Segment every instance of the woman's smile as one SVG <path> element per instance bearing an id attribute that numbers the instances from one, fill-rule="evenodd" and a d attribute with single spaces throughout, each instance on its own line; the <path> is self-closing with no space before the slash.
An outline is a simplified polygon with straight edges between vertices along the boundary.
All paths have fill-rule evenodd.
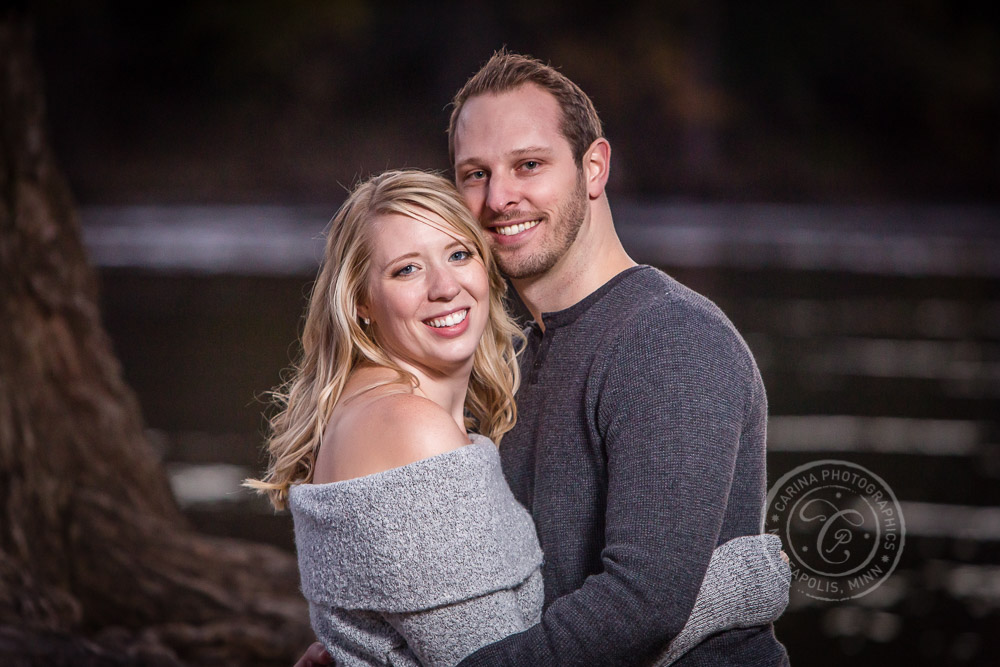
<path id="1" fill-rule="evenodd" d="M 371 270 L 368 287 L 368 302 L 358 309 L 369 317 L 378 343 L 399 363 L 414 372 L 449 372 L 470 366 L 487 323 L 489 307 L 489 283 L 486 270 L 471 241 L 457 236 L 439 217 L 429 213 L 421 219 L 399 214 L 385 214 L 373 222 Z"/>

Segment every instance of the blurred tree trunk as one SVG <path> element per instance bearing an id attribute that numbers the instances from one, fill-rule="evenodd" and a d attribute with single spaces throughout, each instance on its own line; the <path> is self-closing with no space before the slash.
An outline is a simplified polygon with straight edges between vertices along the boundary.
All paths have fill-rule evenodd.
<path id="1" fill-rule="evenodd" d="M 146 440 L 137 400 L 125 383 L 98 314 L 95 275 L 85 258 L 71 197 L 47 144 L 41 79 L 35 65 L 28 22 L 6 10 L 0 18 L 0 664 L 291 664 L 312 639 L 293 556 L 268 546 L 202 536 L 191 531 L 176 506 L 157 456 Z"/>

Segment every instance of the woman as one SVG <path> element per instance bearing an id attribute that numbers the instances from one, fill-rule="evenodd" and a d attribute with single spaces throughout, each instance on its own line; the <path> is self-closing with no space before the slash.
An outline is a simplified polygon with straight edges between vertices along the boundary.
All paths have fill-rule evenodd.
<path id="1" fill-rule="evenodd" d="M 315 631 L 339 664 L 453 664 L 478 647 L 536 623 L 542 610 L 541 555 L 530 516 L 514 499 L 503 480 L 495 444 L 514 423 L 518 372 L 512 342 L 520 333 L 503 308 L 504 283 L 492 263 L 484 238 L 451 184 L 432 173 L 387 172 L 356 187 L 331 223 L 324 264 L 314 285 L 302 341 L 303 355 L 284 399 L 284 409 L 272 420 L 271 465 L 263 481 L 251 485 L 268 493 L 275 508 L 292 507 L 303 587 Z"/>
<path id="2" fill-rule="evenodd" d="M 309 602 L 313 628 L 338 665 L 453 665 L 480 647 L 539 622 L 542 607 L 541 554 L 530 515 L 514 499 L 503 478 L 496 446 L 515 422 L 518 373 L 513 343 L 521 334 L 502 308 L 505 284 L 495 268 L 484 238 L 452 184 L 440 177 L 416 170 L 383 173 L 357 186 L 332 220 L 324 263 L 312 292 L 302 343 L 303 355 L 281 400 L 283 409 L 272 419 L 271 463 L 264 480 L 247 483 L 268 495 L 277 509 L 292 508 L 303 591 Z M 699 637 L 734 625 L 711 618 L 699 627 L 686 628 L 675 644 L 691 647 Z M 761 601 L 729 587 L 728 594 L 759 605 Z M 737 613 L 736 623 L 755 620 Z"/>

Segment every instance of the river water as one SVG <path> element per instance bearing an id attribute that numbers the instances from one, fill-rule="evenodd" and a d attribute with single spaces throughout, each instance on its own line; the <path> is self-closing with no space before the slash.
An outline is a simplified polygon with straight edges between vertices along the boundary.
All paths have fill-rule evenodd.
<path id="1" fill-rule="evenodd" d="M 982 207 L 709 205 L 626 202 L 614 207 L 621 237 L 635 260 L 658 266 L 719 304 L 747 339 L 763 373 L 770 401 L 768 484 L 800 466 L 827 459 L 845 460 L 874 472 L 892 488 L 905 518 L 905 547 L 896 569 L 872 594 L 835 603 L 798 593 L 775 629 L 797 665 L 995 664 L 1000 652 L 1000 378 L 1000 210 Z M 311 280 L 322 252 L 322 232 L 334 207 L 139 206 L 82 208 L 84 242 L 100 273 L 103 315 L 127 379 L 140 398 L 152 440 L 162 454 L 180 503 L 194 523 L 204 531 L 291 547 L 291 522 L 239 488 L 239 480 L 260 470 L 266 394 L 291 361 Z"/>

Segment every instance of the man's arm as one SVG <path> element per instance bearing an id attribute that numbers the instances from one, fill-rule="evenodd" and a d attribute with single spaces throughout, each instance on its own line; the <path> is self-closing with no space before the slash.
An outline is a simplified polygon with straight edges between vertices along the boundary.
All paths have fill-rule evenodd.
<path id="1" fill-rule="evenodd" d="M 599 390 L 598 422 L 607 458 L 608 480 L 605 539 L 601 572 L 588 578 L 580 589 L 553 602 L 537 626 L 477 651 L 462 665 L 630 664 L 649 660 L 681 631 L 689 617 L 720 533 L 729 503 L 741 439 L 759 441 L 759 464 L 763 470 L 766 400 L 760 376 L 744 343 L 720 316 L 681 305 L 682 312 L 660 310 L 631 322 L 624 328 L 600 373 L 593 374 Z M 747 508 L 757 513 L 744 524 L 759 526 L 759 508 Z"/>
<path id="2" fill-rule="evenodd" d="M 664 667 L 674 662 L 706 637 L 722 630 L 771 622 L 777 619 L 787 606 L 790 572 L 786 557 L 780 550 L 780 541 L 776 536 L 764 534 L 736 538 L 716 548 L 690 617 L 681 632 L 655 660 L 656 667 Z M 294 667 L 322 667 L 333 663 L 333 659 L 320 642 L 313 643 L 296 663 Z M 403 631 L 404 637 L 412 633 L 408 629 Z"/>
<path id="3" fill-rule="evenodd" d="M 655 660 L 656 667 L 663 667 L 673 663 L 711 634 L 725 630 L 766 624 L 777 620 L 788 605 L 791 573 L 785 554 L 781 550 L 780 540 L 776 535 L 763 534 L 735 538 L 716 548 L 690 617 L 682 630 Z"/>

